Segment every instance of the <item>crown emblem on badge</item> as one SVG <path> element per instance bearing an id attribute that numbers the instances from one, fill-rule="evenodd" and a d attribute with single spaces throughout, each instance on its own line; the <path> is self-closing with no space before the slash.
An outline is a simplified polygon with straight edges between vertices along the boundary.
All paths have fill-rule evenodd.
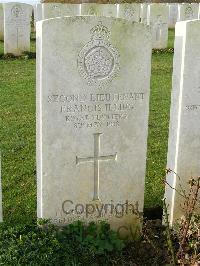
<path id="1" fill-rule="evenodd" d="M 99 22 L 96 26 L 92 28 L 90 32 L 91 32 L 92 37 L 90 38 L 93 40 L 98 40 L 109 39 L 110 35 L 110 32 L 107 27 L 102 24 L 102 22 Z"/>

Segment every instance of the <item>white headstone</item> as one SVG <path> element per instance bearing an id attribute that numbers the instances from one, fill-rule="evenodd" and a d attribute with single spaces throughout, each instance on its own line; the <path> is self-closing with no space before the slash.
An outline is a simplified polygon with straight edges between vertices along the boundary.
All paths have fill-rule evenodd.
<path id="1" fill-rule="evenodd" d="M 102 14 L 104 16 L 113 17 L 117 17 L 117 4 L 101 4 Z"/>
<path id="2" fill-rule="evenodd" d="M 174 28 L 177 21 L 178 11 L 178 4 L 176 3 L 172 3 L 174 4 L 169 4 L 169 19 L 168 24 L 169 28 Z"/>
<path id="3" fill-rule="evenodd" d="M 194 5 L 187 3 L 181 3 L 183 4 L 178 4 L 178 20 L 176 21 L 181 21 L 197 19 L 198 17 L 198 8 Z"/>
<path id="4" fill-rule="evenodd" d="M 117 17 L 117 5 L 115 4 L 104 4 L 88 3 L 84 3 L 82 4 L 81 5 L 81 15 L 87 15 L 100 16 L 104 16 Z"/>
<path id="5" fill-rule="evenodd" d="M 137 22 L 141 21 L 140 20 L 140 4 L 136 3 L 132 4 L 125 3 L 123 4 L 119 4 L 118 7 L 118 15 L 116 15 L 120 18 L 121 18 Z"/>
<path id="6" fill-rule="evenodd" d="M 58 17 L 67 16 L 73 16 L 80 15 L 80 4 L 71 4 L 53 3 L 44 3 L 46 4 L 42 4 L 42 19 L 46 19 Z"/>
<path id="7" fill-rule="evenodd" d="M 37 20 L 36 22 L 36 5 L 33 5 L 33 10 L 34 24 L 34 31 L 35 29 Z"/>
<path id="8" fill-rule="evenodd" d="M 41 19 L 42 21 L 42 4 L 37 4 L 36 7 L 36 22 L 40 21 Z"/>
<path id="9" fill-rule="evenodd" d="M 101 6 L 100 4 L 92 3 L 85 3 L 81 4 L 81 15 L 85 15 L 100 16 L 102 15 L 102 11 Z"/>
<path id="10" fill-rule="evenodd" d="M 30 51 L 30 36 L 31 26 L 32 6 L 27 4 L 17 3 L 5 3 L 4 5 L 3 3 L 4 9 L 4 54 L 11 53 L 15 55 L 20 55 L 24 52 L 26 51 Z"/>
<path id="11" fill-rule="evenodd" d="M 198 13 L 199 15 L 199 3 L 191 3 L 191 5 L 194 11 L 194 18 L 192 19 L 198 19 L 199 18 Z"/>
<path id="12" fill-rule="evenodd" d="M 0 3 L 0 40 L 3 40 L 4 38 L 4 15 L 3 8 L 3 4 Z"/>
<path id="13" fill-rule="evenodd" d="M 116 218 L 117 209 L 123 212 L 119 207 L 127 201 L 134 206 L 138 206 L 138 211 L 143 212 L 144 189 L 147 141 L 151 55 L 151 41 L 149 28 L 141 24 L 113 18 L 91 16 L 59 18 L 37 22 L 37 37 L 38 41 L 37 52 L 37 165 L 38 191 L 38 217 L 47 218 L 58 224 L 69 223 L 79 219 L 87 221 L 92 220 L 98 221 L 104 219 L 111 223 L 112 228 L 134 224 L 135 215 L 128 213 Z M 94 212 L 89 215 L 86 210 L 88 205 Z M 102 209 L 101 218 L 97 211 L 97 207 Z M 106 207 L 113 206 L 113 213 Z M 66 213 L 72 209 L 73 213 Z M 79 210 L 83 214 L 77 214 Z"/>
<path id="14" fill-rule="evenodd" d="M 147 24 L 147 13 L 148 5 L 150 4 L 146 3 L 142 3 L 141 6 L 141 10 L 140 15 L 141 23 L 146 24 Z"/>
<path id="15" fill-rule="evenodd" d="M 199 3 L 198 12 L 198 19 L 200 19 L 200 5 Z"/>
<path id="16" fill-rule="evenodd" d="M 158 49 L 167 47 L 168 39 L 168 6 L 165 4 L 150 4 L 149 6 L 148 4 L 147 23 L 150 26 L 152 34 L 152 48 L 158 48 Z"/>
<path id="17" fill-rule="evenodd" d="M 40 21 L 41 19 L 42 21 L 42 4 L 39 3 L 35 5 L 34 8 L 34 25 L 36 28 L 36 22 Z"/>
<path id="18" fill-rule="evenodd" d="M 200 48 L 200 21 L 196 20 L 188 22 L 177 22 L 176 27 L 175 49 L 174 56 L 173 85 L 171 104 L 170 125 L 168 147 L 168 152 L 167 167 L 174 171 L 177 174 L 169 173 L 167 176 L 167 181 L 170 186 L 177 190 L 171 189 L 167 184 L 165 195 L 167 202 L 169 205 L 169 219 L 171 224 L 173 224 L 177 218 L 181 217 L 183 213 L 182 209 L 184 200 L 178 193 L 177 191 L 181 192 L 180 184 L 187 192 L 189 187 L 187 181 L 192 177 L 200 176 Z"/>

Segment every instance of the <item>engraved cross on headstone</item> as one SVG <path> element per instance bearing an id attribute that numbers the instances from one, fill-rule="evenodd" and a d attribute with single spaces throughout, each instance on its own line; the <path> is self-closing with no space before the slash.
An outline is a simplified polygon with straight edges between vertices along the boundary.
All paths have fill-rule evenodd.
<path id="1" fill-rule="evenodd" d="M 89 157 L 83 158 L 76 157 L 76 164 L 78 165 L 79 163 L 92 162 L 94 163 L 94 195 L 93 200 L 99 200 L 99 171 L 100 165 L 99 167 L 100 161 L 118 160 L 117 159 L 117 153 L 111 155 L 107 155 L 101 156 L 100 153 L 100 136 L 103 134 L 101 133 L 95 133 L 94 136 L 94 155 L 93 157 Z"/>

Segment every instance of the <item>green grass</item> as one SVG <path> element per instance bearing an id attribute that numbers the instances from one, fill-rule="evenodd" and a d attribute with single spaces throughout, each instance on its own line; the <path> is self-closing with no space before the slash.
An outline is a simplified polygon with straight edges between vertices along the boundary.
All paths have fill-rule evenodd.
<path id="1" fill-rule="evenodd" d="M 173 48 L 174 46 L 174 29 L 169 29 L 168 34 L 168 46 L 169 48 Z"/>
<path id="2" fill-rule="evenodd" d="M 1 97 L 0 102 L 1 115 L 0 122 L 1 126 L 0 131 L 0 140 L 1 138 L 0 148 L 2 152 L 3 205 L 5 220 L 11 222 L 16 221 L 18 222 L 29 219 L 35 215 L 36 205 L 35 201 L 36 191 L 36 186 L 35 182 L 36 178 L 35 171 L 35 60 L 24 60 L 0 60 L 0 67 L 1 71 L 0 80 L 0 93 Z"/>
<path id="3" fill-rule="evenodd" d="M 162 205 L 161 199 L 163 198 L 164 189 L 164 185 L 162 183 L 162 179 L 165 174 L 167 152 L 168 132 L 170 105 L 171 80 L 172 74 L 172 68 L 173 54 L 165 53 L 161 54 L 154 54 L 152 60 L 151 92 L 150 101 L 149 131 L 148 144 L 147 170 L 145 198 L 145 207 L 155 207 L 155 205 Z"/>
<path id="4" fill-rule="evenodd" d="M 0 54 L 3 54 L 4 50 L 3 43 L 4 42 L 0 40 Z"/>
<path id="5" fill-rule="evenodd" d="M 169 52 L 162 53 L 154 53 L 152 57 L 151 89 L 150 100 L 150 106 L 148 140 L 147 167 L 146 173 L 145 194 L 145 208 L 152 208 L 156 206 L 162 206 L 162 200 L 164 193 L 164 182 L 167 159 L 168 132 L 170 108 L 172 79 L 173 61 L 173 54 Z M 168 48 L 174 48 L 174 30 L 169 28 Z"/>
<path id="6" fill-rule="evenodd" d="M 2 172 L 3 194 L 3 202 L 4 218 L 7 223 L 21 223 L 30 221 L 36 217 L 36 171 L 35 162 L 36 158 L 35 153 L 35 59 L 0 59 L 0 109 L 1 113 L 0 118 L 0 148 L 2 152 Z M 145 197 L 145 207 L 152 207 L 162 204 L 161 200 L 163 196 L 164 187 L 162 183 L 162 179 L 165 173 L 167 150 L 168 127 L 169 119 L 170 97 L 173 53 L 164 52 L 152 55 L 152 66 L 151 89 L 150 108 L 149 129 L 148 148 L 147 171 Z M 172 47 L 173 42 L 174 30 L 169 30 L 169 47 Z M 31 47 L 31 51 L 35 52 L 35 46 L 34 35 L 32 35 Z M 0 55 L 3 51 L 3 43 L 0 41 Z"/>

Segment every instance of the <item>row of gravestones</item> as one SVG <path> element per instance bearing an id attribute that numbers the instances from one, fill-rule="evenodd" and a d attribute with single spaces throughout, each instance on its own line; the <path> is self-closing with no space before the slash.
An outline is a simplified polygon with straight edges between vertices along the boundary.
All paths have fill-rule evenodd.
<path id="1" fill-rule="evenodd" d="M 50 3 L 48 4 L 36 4 L 34 11 L 34 16 L 35 22 L 46 19 L 63 16 L 89 15 L 102 16 L 109 16 L 122 18 L 133 21 L 138 22 L 140 21 L 145 24 L 150 25 L 152 36 L 152 48 L 166 48 L 168 40 L 168 25 L 173 28 L 176 21 L 179 21 L 193 19 L 197 19 L 198 17 L 199 4 L 115 4 L 57 4 Z M 7 54 L 11 53 L 15 55 L 20 55 L 24 52 L 30 51 L 30 40 L 32 7 L 31 5 L 16 3 L 8 3 L 6 4 L 0 4 L 0 40 L 4 40 L 4 53 Z"/>
<path id="2" fill-rule="evenodd" d="M 193 3 L 191 4 L 187 3 L 177 4 L 179 3 L 169 4 L 151 4 L 145 3 L 139 4 L 135 3 L 131 4 L 125 3 L 127 4 L 90 4 L 86 3 L 82 4 L 68 4 L 50 3 L 48 4 L 37 4 L 35 7 L 35 22 L 39 20 L 69 15 L 69 16 L 78 15 L 92 15 L 101 16 L 99 15 L 117 17 L 126 19 L 137 22 L 141 22 L 146 24 L 148 21 L 148 17 L 152 16 L 150 10 L 156 8 L 158 13 L 158 15 L 162 17 L 163 23 L 167 23 L 169 27 L 174 28 L 177 21 L 181 21 L 194 19 L 198 19 L 199 7 L 199 3 Z M 155 16 L 155 14 L 152 15 Z"/>
<path id="3" fill-rule="evenodd" d="M 148 121 L 152 47 L 150 29 L 142 23 L 133 23 L 129 21 L 114 18 L 91 16 L 74 16 L 57 18 L 41 21 L 37 23 L 37 149 L 37 201 L 38 217 L 51 219 L 53 223 L 61 225 L 80 219 L 86 222 L 106 220 L 111 224 L 112 228 L 127 234 L 132 226 L 138 226 L 139 222 L 137 214 L 143 212 L 147 145 Z M 169 218 L 171 224 L 182 215 L 181 204 L 183 200 L 177 192 L 180 184 L 187 190 L 186 183 L 191 176 L 195 177 L 200 175 L 200 73 L 200 20 L 177 22 L 175 45 L 173 82 L 167 168 L 174 170 L 181 178 L 171 172 L 167 176 L 167 181 L 170 186 L 166 186 L 165 196 L 169 209 Z"/>

